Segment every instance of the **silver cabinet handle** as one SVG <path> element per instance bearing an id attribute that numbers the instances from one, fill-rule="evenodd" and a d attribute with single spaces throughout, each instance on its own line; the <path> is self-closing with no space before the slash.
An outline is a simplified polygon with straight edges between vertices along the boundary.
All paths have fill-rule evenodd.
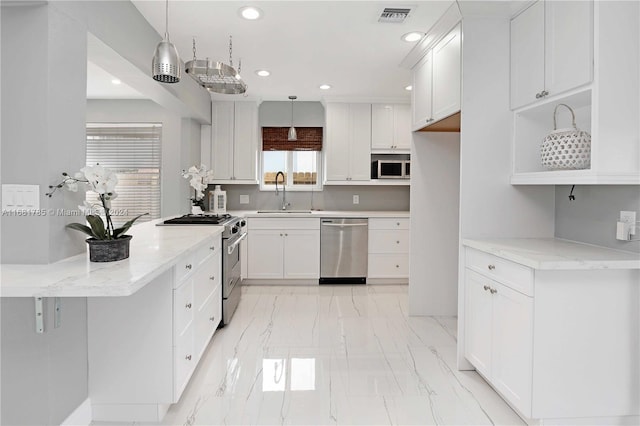
<path id="1" fill-rule="evenodd" d="M 487 266 L 490 271 L 495 270 L 495 265 L 490 264 Z"/>
<path id="2" fill-rule="evenodd" d="M 209 249 L 213 251 L 214 249 L 215 251 L 215 246 L 211 246 Z"/>
<path id="3" fill-rule="evenodd" d="M 497 290 L 492 288 L 490 290 L 491 295 L 492 294 L 496 294 L 497 292 Z"/>
<path id="4" fill-rule="evenodd" d="M 210 317 L 209 320 L 213 322 L 215 321 L 215 317 Z"/>
<path id="5" fill-rule="evenodd" d="M 487 285 L 484 285 L 483 288 L 485 291 L 492 289 Z"/>
<path id="6" fill-rule="evenodd" d="M 189 270 L 193 269 L 192 268 L 192 264 L 188 264 L 184 266 L 186 267 L 185 268 Z"/>
<path id="7" fill-rule="evenodd" d="M 214 279 L 215 281 L 215 277 L 214 276 L 210 276 L 209 279 L 213 281 Z"/>
<path id="8" fill-rule="evenodd" d="M 185 305 L 185 308 L 190 309 L 191 309 L 192 305 L 193 304 L 189 303 Z"/>
<path id="9" fill-rule="evenodd" d="M 188 355 L 184 358 L 189 361 L 192 359 L 192 355 Z"/>
<path id="10" fill-rule="evenodd" d="M 540 99 L 542 97 L 541 94 L 542 93 L 536 93 L 535 97 L 536 99 Z"/>
<path id="11" fill-rule="evenodd" d="M 398 244 L 401 242 L 398 240 L 395 242 Z"/>
<path id="12" fill-rule="evenodd" d="M 399 268 L 399 265 L 396 265 L 396 268 Z"/>

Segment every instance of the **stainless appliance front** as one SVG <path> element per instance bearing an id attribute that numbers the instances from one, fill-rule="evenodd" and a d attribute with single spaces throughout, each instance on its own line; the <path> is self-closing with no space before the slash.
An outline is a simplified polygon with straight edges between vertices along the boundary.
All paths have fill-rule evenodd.
<path id="1" fill-rule="evenodd" d="M 321 259 L 320 284 L 366 284 L 366 279 L 368 263 L 368 218 L 335 218 L 335 219 L 321 219 Z"/>
<path id="2" fill-rule="evenodd" d="M 241 267 L 240 246 L 241 241 L 246 237 L 246 220 L 240 219 L 230 227 L 226 227 L 222 235 L 222 247 L 223 251 L 222 256 L 222 319 L 221 326 L 228 324 L 238 305 L 240 298 Z"/>

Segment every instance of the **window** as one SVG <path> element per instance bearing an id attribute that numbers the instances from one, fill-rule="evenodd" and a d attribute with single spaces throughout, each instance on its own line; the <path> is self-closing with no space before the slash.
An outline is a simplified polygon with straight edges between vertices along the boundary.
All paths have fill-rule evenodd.
<path id="1" fill-rule="evenodd" d="M 87 165 L 99 164 L 112 170 L 116 173 L 119 181 L 116 190 L 118 196 L 112 203 L 114 225 L 118 226 L 139 215 L 145 213 L 150 215 L 139 218 L 139 222 L 152 220 L 160 217 L 160 202 L 161 194 L 160 187 L 161 143 L 162 125 L 158 123 L 119 123 L 115 124 L 99 123 L 87 123 Z M 87 200 L 93 203 L 97 202 L 97 195 L 92 192 L 87 192 Z"/>
<path id="2" fill-rule="evenodd" d="M 298 141 L 287 141 L 288 128 L 266 128 L 262 129 L 263 143 L 261 155 L 261 189 L 274 189 L 277 172 L 282 171 L 285 176 L 285 185 L 287 190 L 321 190 L 321 177 L 319 171 L 321 170 L 322 128 L 307 128 L 301 127 L 297 128 Z M 282 178 L 278 178 L 278 184 L 282 184 Z"/>

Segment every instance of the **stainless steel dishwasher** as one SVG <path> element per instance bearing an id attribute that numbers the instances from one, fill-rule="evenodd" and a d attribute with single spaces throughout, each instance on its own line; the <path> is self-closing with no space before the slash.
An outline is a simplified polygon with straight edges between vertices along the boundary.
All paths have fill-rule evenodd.
<path id="1" fill-rule="evenodd" d="M 366 279 L 368 263 L 368 218 L 334 218 L 321 220 L 321 257 L 320 284 L 366 284 Z"/>

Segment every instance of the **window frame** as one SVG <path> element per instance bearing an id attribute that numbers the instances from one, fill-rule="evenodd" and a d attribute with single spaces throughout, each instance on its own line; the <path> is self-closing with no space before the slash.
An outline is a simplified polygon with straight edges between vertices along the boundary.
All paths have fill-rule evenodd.
<path id="1" fill-rule="evenodd" d="M 287 181 L 285 187 L 285 191 L 302 192 L 314 192 L 323 190 L 322 177 L 322 167 L 323 151 L 276 151 L 277 152 L 285 152 L 285 170 L 281 170 L 286 173 Z M 289 153 L 295 153 L 298 152 L 316 152 L 316 174 L 317 180 L 315 185 L 293 185 L 293 155 Z M 275 152 L 273 151 L 266 151 L 260 150 L 259 161 L 259 190 L 262 191 L 275 192 L 275 184 L 264 184 L 264 152 Z M 280 183 L 277 188 L 281 188 Z"/>

